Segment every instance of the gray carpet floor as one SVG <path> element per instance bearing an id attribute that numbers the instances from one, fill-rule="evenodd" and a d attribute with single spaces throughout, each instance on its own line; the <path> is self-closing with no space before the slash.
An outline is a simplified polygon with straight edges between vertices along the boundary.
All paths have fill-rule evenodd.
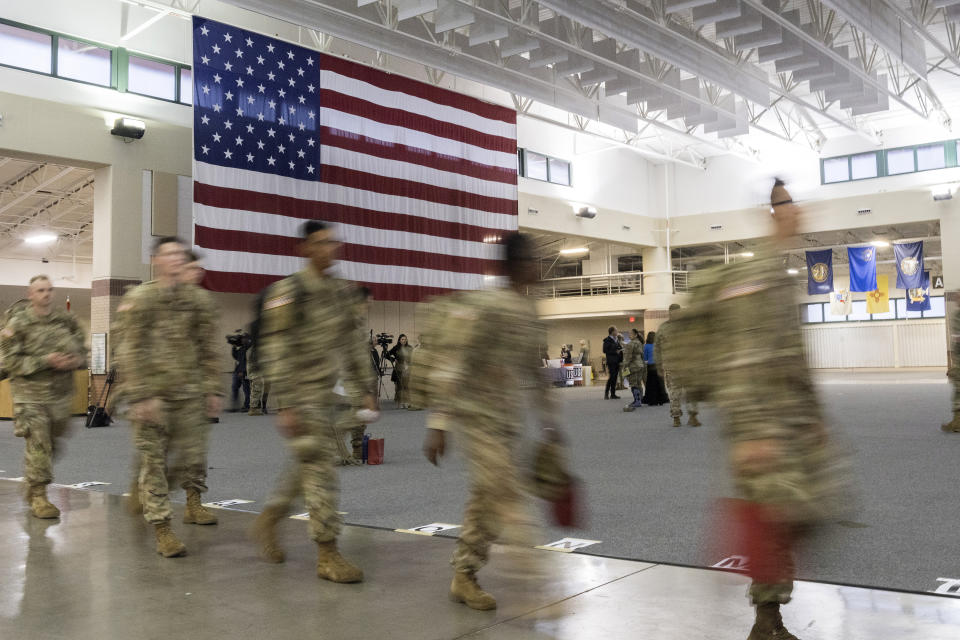
<path id="1" fill-rule="evenodd" d="M 849 452 L 857 497 L 843 521 L 829 526 L 805 546 L 798 571 L 804 579 L 930 592 L 940 585 L 937 578 L 960 578 L 960 558 L 955 554 L 960 542 L 960 434 L 942 434 L 938 425 L 948 417 L 949 389 L 940 373 L 820 375 L 820 391 L 834 434 Z M 707 567 L 717 562 L 711 531 L 717 499 L 732 496 L 720 427 L 715 413 L 707 406 L 701 415 L 704 428 L 671 428 L 668 407 L 645 407 L 633 413 L 622 413 L 622 401 L 603 401 L 601 386 L 560 390 L 575 471 L 583 480 L 587 519 L 583 527 L 574 530 L 545 526 L 540 535 L 544 544 L 566 536 L 601 541 L 584 550 L 592 554 Z M 406 528 L 437 522 L 460 524 L 467 483 L 456 443 L 438 468 L 428 464 L 420 452 L 426 413 L 387 409 L 383 419 L 367 431 L 385 438 L 386 461 L 383 466 L 345 467 L 341 472 L 342 507 L 347 523 L 390 528 Z M 207 501 L 238 499 L 253 501 L 235 508 L 260 511 L 286 458 L 271 418 L 226 413 L 212 431 Z M 132 454 L 129 429 L 122 421 L 107 429 L 84 429 L 79 419 L 56 466 L 57 483 L 68 484 L 93 481 L 111 483 L 94 489 L 120 494 L 127 490 Z M 21 476 L 22 441 L 12 436 L 12 422 L 1 421 L 0 432 L 0 476 Z"/>

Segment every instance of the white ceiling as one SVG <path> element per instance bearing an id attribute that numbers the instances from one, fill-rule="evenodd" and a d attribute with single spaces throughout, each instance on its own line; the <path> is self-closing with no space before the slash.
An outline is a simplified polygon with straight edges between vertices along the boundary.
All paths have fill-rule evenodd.
<path id="1" fill-rule="evenodd" d="M 6 157 L 0 157 L 0 254 L 8 258 L 43 258 L 63 260 L 76 258 L 84 262 L 92 260 L 93 184 L 93 170 L 65 165 Z M 27 245 L 23 238 L 41 231 L 48 231 L 58 236 L 58 241 L 43 245 Z"/>

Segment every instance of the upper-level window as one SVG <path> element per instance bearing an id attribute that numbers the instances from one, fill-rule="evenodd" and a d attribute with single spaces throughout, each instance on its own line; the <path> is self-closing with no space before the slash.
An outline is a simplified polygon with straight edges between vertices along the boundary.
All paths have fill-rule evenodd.
<path id="1" fill-rule="evenodd" d="M 180 94 L 179 101 L 186 104 L 192 104 L 192 70 L 188 68 L 180 68 Z"/>
<path id="2" fill-rule="evenodd" d="M 906 173 L 910 173 L 916 171 L 914 148 L 908 148 L 906 149 L 900 149 L 890 150 L 886 152 L 887 164 L 887 171 L 888 175 L 894 175 Z"/>
<path id="3" fill-rule="evenodd" d="M 917 148 L 917 170 L 921 171 L 945 168 L 946 165 L 945 144 L 941 143 L 931 145 L 921 146 Z"/>
<path id="4" fill-rule="evenodd" d="M 867 313 L 866 301 L 854 301 L 852 307 L 850 315 L 832 315 L 829 303 L 816 302 L 801 305 L 801 321 L 806 324 L 857 321 L 872 321 L 900 319 L 943 318 L 945 314 L 945 300 L 943 296 L 930 296 L 930 309 L 925 311 L 907 311 L 905 298 L 891 299 L 889 311 L 885 313 Z"/>
<path id="5" fill-rule="evenodd" d="M 878 154 L 875 152 L 861 154 L 855 155 L 850 158 L 851 170 L 851 180 L 857 180 L 878 177 Z"/>
<path id="6" fill-rule="evenodd" d="M 823 180 L 825 184 L 850 181 L 850 166 L 848 157 L 846 157 L 824 160 L 823 165 Z"/>
<path id="7" fill-rule="evenodd" d="M 112 59 L 111 51 L 91 44 L 63 37 L 58 37 L 57 75 L 67 78 L 104 86 L 111 86 Z"/>
<path id="8" fill-rule="evenodd" d="M 525 149 L 519 149 L 519 156 L 520 176 L 537 180 L 545 181 L 564 186 L 570 186 L 572 182 L 571 163 L 568 161 L 552 157 Z"/>
<path id="9" fill-rule="evenodd" d="M 47 74 L 51 73 L 52 57 L 51 49 L 52 45 L 52 36 L 6 24 L 0 23 L 0 64 L 11 66 Z"/>
<path id="10" fill-rule="evenodd" d="M 821 164 L 822 183 L 826 184 L 881 177 L 907 174 L 916 172 L 958 167 L 958 140 L 949 140 L 933 143 L 822 159 Z"/>
<path id="11" fill-rule="evenodd" d="M 176 100 L 177 84 L 176 66 L 169 63 L 159 62 L 130 54 L 127 90 L 131 92 L 172 101 Z"/>

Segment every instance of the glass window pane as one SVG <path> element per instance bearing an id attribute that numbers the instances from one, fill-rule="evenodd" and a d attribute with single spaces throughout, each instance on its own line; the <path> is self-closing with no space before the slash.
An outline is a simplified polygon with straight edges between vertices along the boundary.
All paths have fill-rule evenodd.
<path id="1" fill-rule="evenodd" d="M 921 317 L 922 313 L 918 311 L 908 311 L 906 308 L 906 300 L 902 298 L 896 300 L 897 316 L 900 319 L 912 319 Z"/>
<path id="2" fill-rule="evenodd" d="M 192 70 L 188 69 L 180 69 L 180 102 L 187 104 L 192 104 Z"/>
<path id="3" fill-rule="evenodd" d="M 916 170 L 914 162 L 914 153 L 913 149 L 898 149 L 887 151 L 886 155 L 887 161 L 887 171 L 888 175 L 894 175 L 913 172 Z"/>
<path id="4" fill-rule="evenodd" d="M 802 321 L 805 323 L 819 323 L 824 321 L 823 314 L 823 307 L 822 303 L 818 303 L 814 304 L 806 304 L 803 312 Z"/>
<path id="5" fill-rule="evenodd" d="M 945 151 L 945 146 L 941 143 L 932 145 L 917 147 L 917 159 L 918 171 L 944 168 L 946 166 Z"/>
<path id="6" fill-rule="evenodd" d="M 866 300 L 861 301 L 853 301 L 852 306 L 852 313 L 848 316 L 848 320 L 852 321 L 861 320 L 869 320 L 871 315 L 866 312 Z"/>
<path id="7" fill-rule="evenodd" d="M 847 316 L 843 315 L 834 315 L 830 312 L 828 304 L 827 312 L 824 316 L 824 322 L 843 322 L 847 320 Z"/>
<path id="8" fill-rule="evenodd" d="M 931 310 L 922 312 L 924 318 L 941 317 L 945 317 L 945 298 L 942 296 L 934 297 L 930 296 Z"/>
<path id="9" fill-rule="evenodd" d="M 872 320 L 892 320 L 896 319 L 896 310 L 895 305 L 893 300 L 891 300 L 889 308 L 890 310 L 886 313 L 878 313 L 872 314 Z"/>
<path id="10" fill-rule="evenodd" d="M 131 55 L 129 61 L 128 91 L 159 98 L 170 100 L 175 100 L 176 77 L 175 69 L 172 65 L 139 58 Z"/>
<path id="11" fill-rule="evenodd" d="M 547 160 L 546 156 L 528 151 L 525 152 L 526 168 L 526 177 L 538 180 L 547 181 L 548 177 L 547 168 Z"/>
<path id="12" fill-rule="evenodd" d="M 851 157 L 851 178 L 854 180 L 878 177 L 878 170 L 877 153 L 873 152 L 871 153 L 859 154 Z"/>
<path id="13" fill-rule="evenodd" d="M 22 29 L 0 23 L 0 64 L 8 65 L 49 74 L 51 70 L 51 36 Z"/>
<path id="14" fill-rule="evenodd" d="M 570 186 L 570 163 L 566 161 L 553 158 L 549 158 L 549 181 L 556 184 Z"/>
<path id="15" fill-rule="evenodd" d="M 823 166 L 824 176 L 824 183 L 827 184 L 846 181 L 850 180 L 849 162 L 847 157 L 843 157 L 824 160 Z"/>
<path id="16" fill-rule="evenodd" d="M 111 54 L 109 50 L 92 45 L 60 37 L 57 64 L 57 76 L 68 78 L 105 86 L 111 86 Z"/>

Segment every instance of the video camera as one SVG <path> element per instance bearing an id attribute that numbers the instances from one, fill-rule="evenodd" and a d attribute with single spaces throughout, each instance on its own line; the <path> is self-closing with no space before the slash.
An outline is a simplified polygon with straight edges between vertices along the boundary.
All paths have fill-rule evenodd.
<path id="1" fill-rule="evenodd" d="M 380 347 L 384 349 L 393 342 L 393 335 L 386 333 L 380 333 L 374 335 L 377 343 Z"/>
<path id="2" fill-rule="evenodd" d="M 244 348 L 249 346 L 251 342 L 251 335 L 245 331 L 238 329 L 232 334 L 226 335 L 226 340 L 231 346 L 239 348 Z"/>

